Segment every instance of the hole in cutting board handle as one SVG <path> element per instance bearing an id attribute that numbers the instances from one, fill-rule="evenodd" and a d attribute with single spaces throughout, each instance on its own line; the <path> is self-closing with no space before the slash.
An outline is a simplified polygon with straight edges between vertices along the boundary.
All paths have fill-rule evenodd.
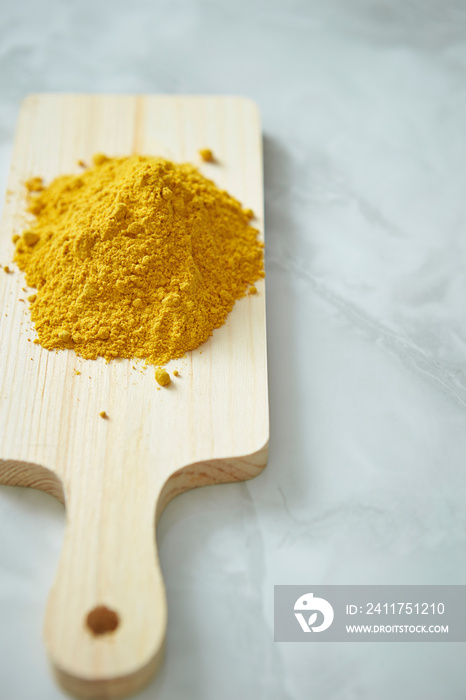
<path id="1" fill-rule="evenodd" d="M 86 619 L 87 626 L 94 635 L 98 636 L 115 631 L 119 625 L 119 618 L 117 613 L 104 605 L 99 605 L 89 612 Z"/>

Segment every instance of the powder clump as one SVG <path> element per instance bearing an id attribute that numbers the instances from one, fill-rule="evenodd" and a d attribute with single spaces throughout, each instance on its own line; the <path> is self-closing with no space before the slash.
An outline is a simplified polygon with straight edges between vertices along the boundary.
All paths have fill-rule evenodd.
<path id="1" fill-rule="evenodd" d="M 240 203 L 203 176 L 191 164 L 176 164 L 161 158 L 138 156 L 113 158 L 97 153 L 93 159 L 94 165 L 78 176 L 62 175 L 32 196 L 29 210 L 36 218 L 16 244 L 14 260 L 25 273 L 27 285 L 37 288 L 37 296 L 30 309 L 40 344 L 47 349 L 71 348 L 84 358 L 141 358 L 154 365 L 161 365 L 197 347 L 224 323 L 236 300 L 246 295 L 252 284 L 263 276 L 263 245 L 257 238 L 258 231 L 250 225 L 250 216 Z"/>
<path id="2" fill-rule="evenodd" d="M 171 379 L 168 373 L 164 368 L 160 367 L 155 370 L 155 378 L 159 385 L 163 386 L 167 386 L 171 383 Z"/>
<path id="3" fill-rule="evenodd" d="M 39 192 L 43 190 L 44 188 L 43 181 L 41 177 L 30 177 L 25 183 L 26 188 L 30 192 Z"/>

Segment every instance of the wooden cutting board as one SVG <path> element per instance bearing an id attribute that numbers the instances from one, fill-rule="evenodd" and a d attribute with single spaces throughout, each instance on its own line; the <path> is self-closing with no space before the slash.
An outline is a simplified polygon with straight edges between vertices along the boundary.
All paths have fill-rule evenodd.
<path id="1" fill-rule="evenodd" d="M 65 502 L 66 528 L 62 554 L 46 608 L 44 634 L 47 651 L 58 680 L 68 692 L 84 698 L 115 697 L 131 693 L 147 682 L 160 663 L 163 651 L 167 617 L 165 590 L 156 550 L 155 523 L 170 499 L 186 490 L 208 484 L 249 479 L 261 472 L 267 460 L 268 420 L 264 281 L 257 282 L 258 294 L 238 301 L 227 321 L 201 348 L 166 366 L 171 375 L 175 367 L 180 374 L 167 389 L 157 390 L 153 368 L 127 361 L 82 360 L 72 351 L 48 352 L 32 342 L 36 336 L 29 319 L 23 276 L 11 261 L 13 253 L 12 235 L 21 233 L 27 221 L 24 180 L 40 174 L 47 182 L 59 174 L 79 172 L 78 159 L 89 163 L 93 153 L 100 151 L 112 156 L 138 153 L 198 164 L 200 171 L 257 213 L 256 226 L 263 231 L 262 155 L 259 116 L 255 104 L 244 98 L 212 97 L 57 95 L 28 96 L 21 109 L 0 236 L 0 262 L 13 270 L 10 274 L 0 270 L 0 483 L 41 488 Z M 101 606 L 106 606 L 116 630 L 96 635 L 102 616 Z M 197 150 L 211 147 L 218 161 L 214 164 L 201 162 Z M 90 625 L 87 615 L 96 610 Z M 106 410 L 108 421 L 98 415 Z"/>

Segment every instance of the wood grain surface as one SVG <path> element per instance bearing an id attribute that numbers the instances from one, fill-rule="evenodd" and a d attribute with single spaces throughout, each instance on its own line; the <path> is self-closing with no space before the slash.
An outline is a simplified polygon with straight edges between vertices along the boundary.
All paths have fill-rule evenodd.
<path id="1" fill-rule="evenodd" d="M 24 180 L 38 174 L 48 181 L 59 174 L 79 172 L 78 159 L 88 162 L 97 150 L 112 156 L 137 153 L 196 163 L 204 174 L 256 212 L 255 226 L 263 231 L 262 155 L 259 116 L 255 104 L 244 98 L 212 97 L 50 95 L 28 96 L 21 109 L 0 236 L 0 264 L 10 266 L 12 273 L 0 272 L 0 483 L 41 488 L 65 502 L 67 518 L 63 550 L 46 609 L 44 635 L 47 651 L 58 680 L 68 692 L 83 698 L 110 698 L 132 693 L 148 681 L 162 659 L 167 617 L 164 585 L 157 556 L 154 523 L 172 497 L 201 485 L 248 479 L 260 473 L 267 461 L 268 417 L 264 281 L 257 282 L 258 294 L 238 301 L 225 324 L 200 348 L 166 366 L 171 375 L 175 367 L 180 374 L 167 389 L 157 390 L 153 368 L 129 361 L 82 360 L 72 351 L 49 352 L 32 342 L 36 336 L 29 319 L 23 275 L 11 262 L 13 253 L 12 234 L 20 234 L 27 222 Z M 119 616 L 115 631 L 94 635 L 86 622 L 88 613 L 103 604 Z M 211 147 L 218 161 L 214 164 L 201 162 L 198 149 Z M 108 421 L 98 415 L 106 410 Z"/>

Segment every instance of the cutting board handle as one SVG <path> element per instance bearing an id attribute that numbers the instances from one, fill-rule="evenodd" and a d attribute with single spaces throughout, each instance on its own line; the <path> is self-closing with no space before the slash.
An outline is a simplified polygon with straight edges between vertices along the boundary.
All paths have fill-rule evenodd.
<path id="1" fill-rule="evenodd" d="M 114 698 L 134 692 L 151 679 L 163 655 L 167 613 L 165 590 L 156 550 L 155 529 L 155 508 L 158 495 L 151 492 L 142 475 L 135 473 L 125 484 L 109 483 L 95 476 L 94 483 L 76 493 L 65 493 L 67 516 L 63 548 L 56 578 L 48 602 L 45 619 L 45 640 L 50 660 L 58 680 L 67 692 L 82 698 Z"/>

